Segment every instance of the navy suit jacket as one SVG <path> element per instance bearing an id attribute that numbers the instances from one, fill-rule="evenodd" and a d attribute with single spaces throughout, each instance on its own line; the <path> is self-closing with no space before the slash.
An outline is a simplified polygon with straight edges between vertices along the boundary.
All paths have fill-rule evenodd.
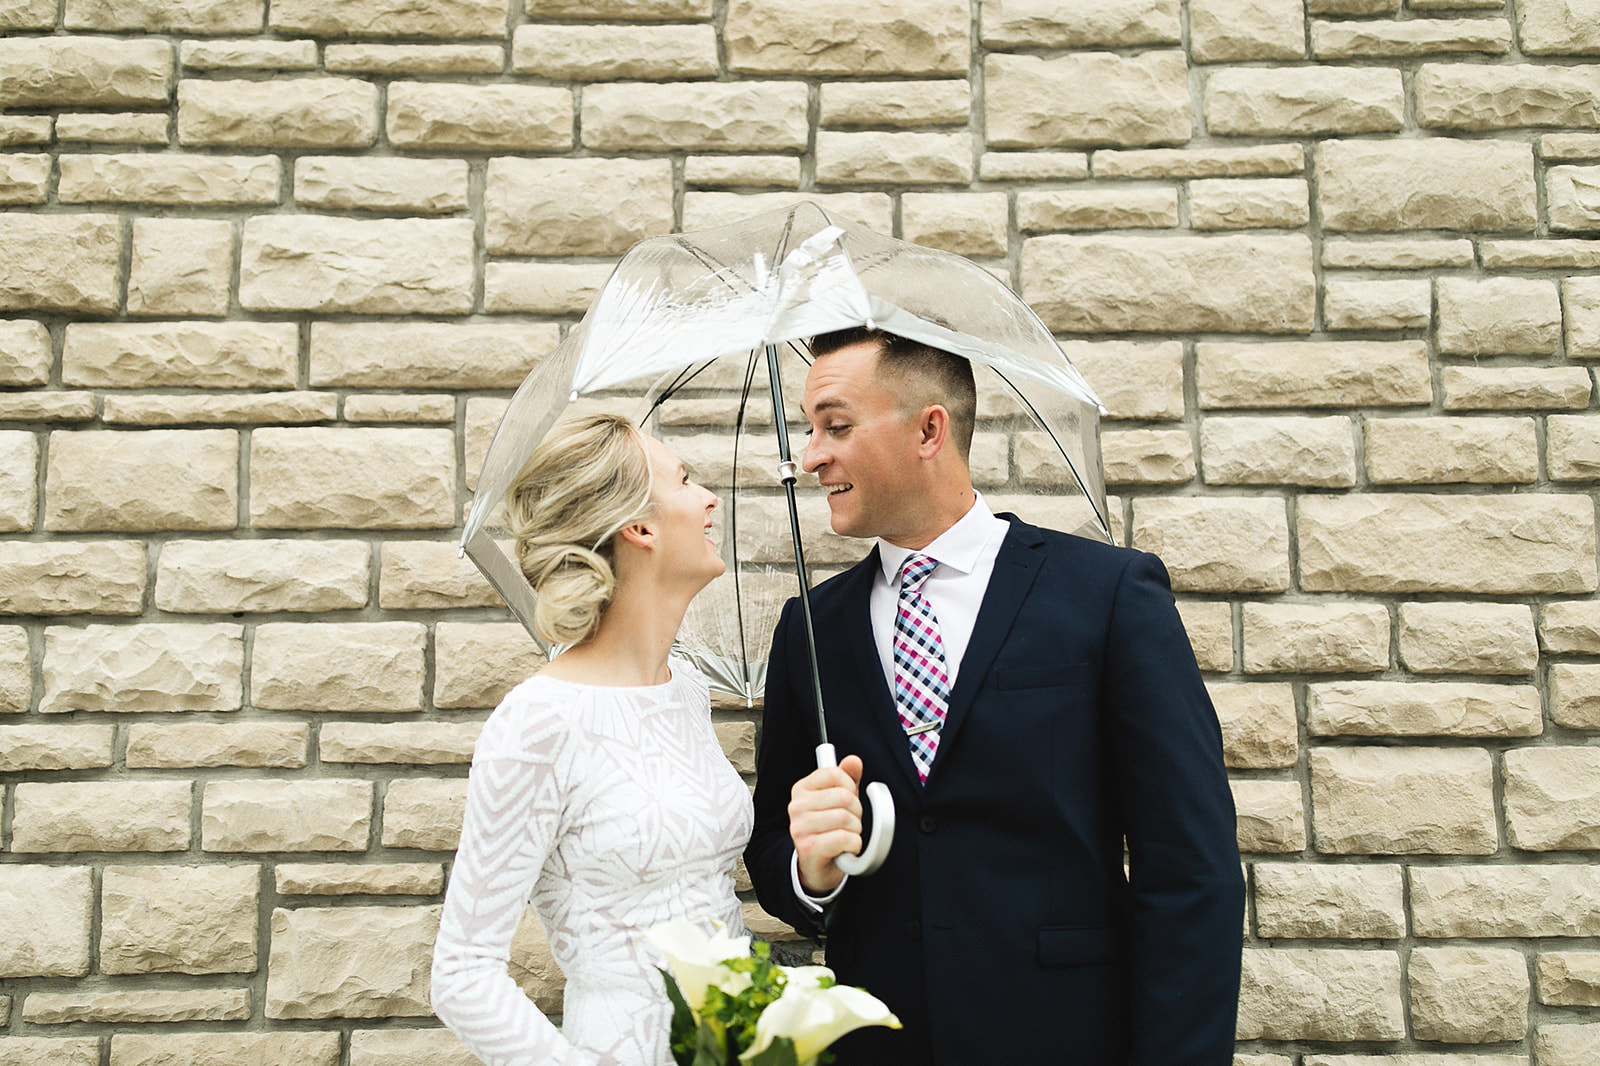
<path id="1" fill-rule="evenodd" d="M 827 960 L 842 983 L 863 986 L 890 1005 L 905 1028 L 862 1030 L 835 1045 L 839 1066 L 1030 1066 L 1231 1066 L 1241 955 L 1243 884 L 1219 727 L 1173 601 L 1165 569 L 1154 556 L 1034 527 L 1006 514 L 1009 525 L 959 671 L 930 777 L 919 784 L 874 643 L 867 608 L 878 552 L 812 591 L 828 736 L 840 753 L 862 756 L 865 781 L 884 780 L 896 801 L 897 827 L 887 863 L 873 876 L 852 878 L 821 920 L 793 897 L 787 807 L 792 784 L 814 768 L 814 705 L 797 602 L 786 604 L 771 651 L 758 769 L 755 829 L 745 859 L 764 909 L 810 935 L 825 934 Z"/>

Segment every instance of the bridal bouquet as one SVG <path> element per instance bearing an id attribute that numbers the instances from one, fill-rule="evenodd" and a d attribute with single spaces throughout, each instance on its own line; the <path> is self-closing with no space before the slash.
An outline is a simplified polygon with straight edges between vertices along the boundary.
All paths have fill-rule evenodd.
<path id="1" fill-rule="evenodd" d="M 827 966 L 786 967 L 770 962 L 768 944 L 757 941 L 752 955 L 749 937 L 728 937 L 720 927 L 709 936 L 693 923 L 680 920 L 659 924 L 648 933 L 649 939 L 668 959 L 670 970 L 661 970 L 674 1009 L 670 1034 L 671 1054 L 679 1066 L 806 1066 L 821 1061 L 827 1047 L 844 1034 L 865 1026 L 901 1027 L 898 1020 L 881 1001 L 861 989 L 838 985 Z"/>

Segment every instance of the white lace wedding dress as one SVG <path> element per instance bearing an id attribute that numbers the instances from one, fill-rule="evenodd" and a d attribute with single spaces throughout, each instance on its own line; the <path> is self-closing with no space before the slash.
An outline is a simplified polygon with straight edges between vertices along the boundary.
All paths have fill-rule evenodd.
<path id="1" fill-rule="evenodd" d="M 671 1066 L 666 1041 L 670 1010 L 656 965 L 665 963 L 641 936 L 657 923 L 676 918 L 722 923 L 736 936 L 744 931 L 732 880 L 734 866 L 749 836 L 753 818 L 749 790 L 723 754 L 710 723 L 706 680 L 694 667 L 674 657 L 670 682 L 648 687 L 601 687 L 535 676 L 513 689 L 487 721 L 475 748 L 462 835 L 444 905 L 432 970 L 432 1001 L 437 1014 L 487 1066 Z M 530 894 L 566 983 L 562 1030 L 557 1030 L 521 991 L 507 972 L 508 948 Z"/>

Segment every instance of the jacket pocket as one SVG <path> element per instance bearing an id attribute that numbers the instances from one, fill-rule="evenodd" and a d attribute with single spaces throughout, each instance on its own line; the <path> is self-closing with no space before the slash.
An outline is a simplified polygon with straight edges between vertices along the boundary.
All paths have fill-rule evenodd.
<path id="1" fill-rule="evenodd" d="M 1100 965 L 1115 961 L 1117 939 L 1115 928 L 1108 926 L 1086 927 L 1044 927 L 1039 930 L 1039 963 L 1044 966 L 1063 967 Z"/>
<path id="2" fill-rule="evenodd" d="M 990 677 L 995 688 L 1001 690 L 1073 686 L 1087 684 L 1092 678 L 1091 664 L 1079 662 L 1072 662 L 1026 667 L 997 667 Z"/>

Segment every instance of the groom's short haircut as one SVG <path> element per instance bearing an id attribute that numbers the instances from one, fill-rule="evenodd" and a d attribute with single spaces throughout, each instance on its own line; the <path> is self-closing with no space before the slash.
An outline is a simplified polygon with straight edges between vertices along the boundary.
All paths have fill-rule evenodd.
<path id="1" fill-rule="evenodd" d="M 976 414 L 976 392 L 972 366 L 969 360 L 923 343 L 881 330 L 860 326 L 818 335 L 811 340 L 810 348 L 813 360 L 861 343 L 876 344 L 878 357 L 875 369 L 876 379 L 897 396 L 901 412 L 908 415 L 917 413 L 930 404 L 943 405 L 950 417 L 950 435 L 960 457 L 965 460 L 969 459 Z"/>

